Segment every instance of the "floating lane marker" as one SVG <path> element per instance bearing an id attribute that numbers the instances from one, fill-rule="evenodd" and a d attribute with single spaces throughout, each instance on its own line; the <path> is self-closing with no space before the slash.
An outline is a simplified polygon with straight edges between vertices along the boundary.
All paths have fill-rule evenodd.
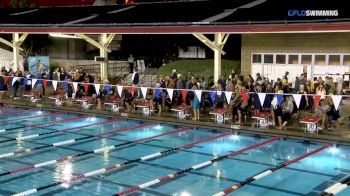
<path id="1" fill-rule="evenodd" d="M 10 170 L 6 172 L 0 173 L 0 176 L 3 176 L 17 173 L 25 171 L 32 169 L 41 167 L 54 164 L 65 161 L 66 160 L 71 160 L 75 158 L 84 156 L 86 155 L 95 154 L 112 150 L 117 148 L 120 147 L 145 141 L 153 140 L 152 139 L 164 136 L 182 132 L 185 132 L 189 130 L 192 130 L 192 127 L 186 127 L 184 128 L 183 128 L 168 132 L 153 136 L 136 140 L 132 141 L 125 142 L 120 144 L 108 146 L 102 148 L 96 149 L 78 154 L 70 155 L 53 160 L 51 160 L 43 162 L 28 166 L 20 168 Z"/>
<path id="2" fill-rule="evenodd" d="M 350 176 L 349 176 L 343 180 L 342 181 L 335 184 L 325 190 L 321 193 L 320 192 L 320 196 L 333 196 L 344 190 L 348 187 L 349 187 L 350 183 Z"/>
<path id="3" fill-rule="evenodd" d="M 0 116 L 4 116 L 16 114 L 23 113 L 27 113 L 37 111 L 36 109 L 31 109 L 27 110 L 18 110 L 9 112 L 1 113 L 0 112 Z"/>
<path id="4" fill-rule="evenodd" d="M 14 107 L 8 106 L 0 106 L 0 114 L 4 111 L 12 109 L 14 109 Z"/>
<path id="5" fill-rule="evenodd" d="M 331 144 L 327 144 L 323 146 L 312 151 L 308 153 L 298 157 L 294 159 L 283 163 L 273 168 L 268 169 L 263 171 L 256 175 L 252 177 L 250 177 L 246 179 L 242 182 L 229 187 L 224 190 L 213 195 L 214 196 L 221 196 L 226 195 L 234 191 L 235 191 L 244 186 L 251 183 L 252 182 L 262 178 L 273 173 L 274 172 L 280 169 L 287 167 L 287 166 L 297 162 L 298 161 L 302 159 L 306 158 L 315 154 L 333 145 Z"/>
<path id="6" fill-rule="evenodd" d="M 177 172 L 169 174 L 160 178 L 152 180 L 148 182 L 135 186 L 132 187 L 126 190 L 120 192 L 114 195 L 115 196 L 119 196 L 128 194 L 138 190 L 143 189 L 156 184 L 174 179 L 175 178 L 189 172 L 193 170 L 196 170 L 201 168 L 206 167 L 214 163 L 222 160 L 242 153 L 249 150 L 262 146 L 280 139 L 280 137 L 275 137 L 265 141 L 234 152 L 221 156 L 218 157 L 214 159 L 207 161 L 201 163 L 193 166 L 186 169 L 181 170 Z"/>
<path id="7" fill-rule="evenodd" d="M 0 123 L 8 123 L 18 121 L 30 119 L 34 118 L 47 117 L 52 116 L 56 116 L 60 114 L 64 114 L 66 112 L 56 112 L 54 113 L 44 114 L 40 115 L 25 117 L 18 118 L 14 119 L 6 120 L 0 120 Z"/>
<path id="8" fill-rule="evenodd" d="M 70 131 L 72 130 L 85 128 L 87 127 L 100 125 L 107 124 L 119 121 L 121 121 L 121 119 L 117 118 L 118 119 L 114 119 L 102 122 L 92 124 L 81 126 L 75 127 L 59 130 L 52 131 L 36 134 L 23 136 L 0 141 L 0 143 L 8 142 L 13 141 L 21 141 L 30 139 L 38 137 L 44 135 L 46 135 L 58 133 Z M 1 129 L 0 131 L 1 133 Z"/>
<path id="9" fill-rule="evenodd" d="M 19 127 L 11 128 L 7 129 L 3 129 L 4 131 L 2 132 L 7 132 L 11 130 L 14 130 L 24 128 L 32 128 L 45 125 L 50 125 L 57 124 L 70 121 L 76 120 L 84 118 L 91 117 L 88 115 L 83 115 L 85 116 L 80 116 L 68 118 L 57 120 L 45 122 L 34 124 L 27 125 Z"/>
<path id="10" fill-rule="evenodd" d="M 96 137 L 100 137 L 106 135 L 113 135 L 118 133 L 127 131 L 144 127 L 156 124 L 154 123 L 149 123 L 140 125 L 135 126 L 127 127 L 119 129 L 101 134 L 91 135 L 79 138 L 62 141 L 36 147 L 30 148 L 25 149 L 7 153 L 3 154 L 0 154 L 0 159 L 3 158 L 10 157 L 12 156 L 26 153 L 41 149 L 43 149 L 53 147 L 61 146 L 74 143 L 78 141 L 86 140 L 87 139 Z"/>
<path id="11" fill-rule="evenodd" d="M 134 163 L 147 160 L 158 157 L 167 155 L 179 150 L 191 147 L 198 144 L 203 143 L 223 137 L 236 133 L 233 131 L 232 131 L 212 137 L 194 142 L 192 143 L 172 148 L 167 150 L 156 153 L 155 153 L 141 157 L 121 163 L 92 171 L 88 172 L 87 173 L 74 176 L 66 180 L 56 182 L 28 190 L 12 195 L 15 196 L 23 196 L 32 194 L 49 188 L 74 181 L 79 179 L 86 178 L 93 175 L 100 174 L 111 171 L 118 168 Z"/>

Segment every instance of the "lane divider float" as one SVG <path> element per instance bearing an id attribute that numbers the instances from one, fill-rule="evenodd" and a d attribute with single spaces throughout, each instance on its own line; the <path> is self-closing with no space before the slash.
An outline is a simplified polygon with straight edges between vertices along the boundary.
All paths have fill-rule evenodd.
<path id="1" fill-rule="evenodd" d="M 73 139 L 57 142 L 40 146 L 11 152 L 3 154 L 0 154 L 0 159 L 13 156 L 27 153 L 32 152 L 36 150 L 43 149 L 51 147 L 54 147 L 61 146 L 74 143 L 80 141 L 96 137 L 101 137 L 107 135 L 113 135 L 118 133 L 140 128 L 156 124 L 154 123 L 148 123 L 146 124 L 138 125 L 136 126 L 126 127 L 112 131 L 100 134 L 93 135 L 89 135 L 84 137 Z"/>
<path id="2" fill-rule="evenodd" d="M 0 112 L 0 116 L 4 116 L 16 114 L 23 113 L 27 113 L 37 111 L 36 109 L 31 109 L 27 110 L 18 110 L 9 112 L 1 113 Z"/>
<path id="3" fill-rule="evenodd" d="M 122 121 L 122 119 L 116 118 L 117 119 L 113 119 L 106 121 L 92 124 L 81 126 L 68 128 L 60 130 L 56 130 L 42 133 L 37 134 L 27 135 L 15 138 L 12 138 L 5 140 L 0 141 L 0 143 L 3 143 L 13 141 L 21 141 L 31 139 L 44 135 L 46 135 L 58 133 L 65 132 L 77 129 L 80 129 L 92 126 L 102 125 L 111 123 L 119 121 Z"/>
<path id="4" fill-rule="evenodd" d="M 350 176 L 348 176 L 348 177 L 341 181 L 324 190 L 321 194 L 320 192 L 320 196 L 333 196 L 344 190 L 348 187 L 350 186 Z"/>
<path id="5" fill-rule="evenodd" d="M 213 164 L 214 163 L 230 157 L 235 156 L 249 150 L 257 148 L 262 146 L 280 139 L 280 137 L 274 137 L 270 139 L 248 147 L 242 149 L 222 156 L 220 156 L 214 159 L 209 160 L 185 169 L 167 175 L 157 179 L 152 180 L 148 182 L 135 186 L 132 187 L 126 190 L 120 192 L 112 196 L 119 196 L 128 194 L 138 190 L 143 189 L 156 184 L 174 179 L 177 177 L 189 172 L 206 167 Z"/>
<path id="6" fill-rule="evenodd" d="M 33 116 L 23 117 L 14 119 L 6 120 L 0 120 L 0 123 L 8 123 L 18 121 L 30 119 L 35 118 L 45 117 L 56 116 L 60 114 L 64 114 L 66 112 L 56 112 L 54 113 L 44 114 Z"/>
<path id="7" fill-rule="evenodd" d="M 171 148 L 163 151 L 147 155 L 131 160 L 125 162 L 99 169 L 95 170 L 82 174 L 74 176 L 66 180 L 58 181 L 51 184 L 49 184 L 35 188 L 24 191 L 13 195 L 14 196 L 23 196 L 32 194 L 43 190 L 63 184 L 67 183 L 80 179 L 86 178 L 94 175 L 101 174 L 112 171 L 113 170 L 130 164 L 148 160 L 167 155 L 180 150 L 183 149 L 191 147 L 198 144 L 203 143 L 223 137 L 230 135 L 235 133 L 235 131 L 232 131 L 212 137 L 184 145 L 176 147 Z"/>
<path id="8" fill-rule="evenodd" d="M 153 140 L 152 139 L 164 136 L 182 132 L 185 132 L 189 130 L 192 130 L 192 127 L 186 127 L 184 128 L 183 128 L 168 132 L 153 136 L 140 139 L 126 142 L 120 144 L 108 146 L 101 148 L 81 153 L 70 155 L 52 160 L 47 161 L 28 166 L 20 168 L 14 169 L 1 173 L 0 172 L 0 176 L 4 176 L 21 172 L 36 168 L 37 168 L 54 164 L 65 161 L 66 160 L 71 160 L 75 158 L 80 157 L 87 155 L 96 154 L 109 151 L 117 148 L 120 147 L 145 141 Z"/>
<path id="9" fill-rule="evenodd" d="M 237 190 L 246 185 L 251 183 L 252 182 L 260 179 L 264 177 L 269 175 L 278 170 L 286 167 L 303 159 L 313 155 L 323 150 L 332 146 L 332 144 L 327 144 L 323 146 L 312 151 L 308 153 L 291 160 L 283 163 L 273 168 L 268 169 L 263 171 L 256 175 L 252 177 L 250 177 L 246 179 L 242 182 L 236 184 L 227 188 L 226 189 L 215 194 L 212 196 L 221 196 L 226 195 L 232 192 Z"/>
<path id="10" fill-rule="evenodd" d="M 14 107 L 10 106 L 0 106 L 1 112 L 7 110 L 14 109 Z M 1 113 L 0 112 L 0 114 L 1 114 Z"/>
<path id="11" fill-rule="evenodd" d="M 7 132 L 11 130 L 14 130 L 24 128 L 32 128 L 45 125 L 52 125 L 61 123 L 71 121 L 80 119 L 85 118 L 92 117 L 89 115 L 82 115 L 84 116 L 79 116 L 68 118 L 57 120 L 50 121 L 46 122 L 41 122 L 41 123 L 25 125 L 20 127 L 11 128 L 7 129 L 1 129 L 0 132 L 1 133 Z"/>

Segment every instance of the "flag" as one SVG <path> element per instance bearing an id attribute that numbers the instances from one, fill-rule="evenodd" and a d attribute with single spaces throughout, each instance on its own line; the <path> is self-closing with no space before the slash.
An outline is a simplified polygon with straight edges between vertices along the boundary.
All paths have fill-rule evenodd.
<path id="1" fill-rule="evenodd" d="M 199 101 L 200 102 L 201 102 L 201 98 L 202 92 L 201 90 L 194 90 L 195 93 Z"/>
<path id="2" fill-rule="evenodd" d="M 295 94 L 291 95 L 293 96 L 295 102 L 298 109 L 299 109 L 302 96 L 304 95 L 301 94 Z"/>
<path id="3" fill-rule="evenodd" d="M 4 84 L 6 85 L 9 79 L 9 76 L 3 76 Z"/>
<path id="4" fill-rule="evenodd" d="M 105 88 L 107 93 L 107 95 L 109 95 L 111 90 L 110 84 L 106 84 Z"/>
<path id="5" fill-rule="evenodd" d="M 242 100 L 245 104 L 247 102 L 249 97 L 249 93 L 247 91 L 243 91 L 242 93 L 241 91 Z"/>
<path id="6" fill-rule="evenodd" d="M 227 91 L 224 92 L 225 94 L 228 105 L 230 103 L 232 95 L 232 92 Z"/>
<path id="7" fill-rule="evenodd" d="M 183 102 L 186 102 L 187 90 L 182 90 L 181 92 L 182 94 Z"/>
<path id="8" fill-rule="evenodd" d="M 160 97 L 160 89 L 156 88 L 158 89 L 155 89 L 155 97 L 158 98 Z"/>
<path id="9" fill-rule="evenodd" d="M 117 90 L 120 97 L 122 96 L 122 94 L 123 86 L 117 85 Z"/>
<path id="10" fill-rule="evenodd" d="M 32 79 L 32 89 L 33 89 L 37 81 L 37 79 Z"/>
<path id="11" fill-rule="evenodd" d="M 167 89 L 168 94 L 171 101 L 172 101 L 174 89 Z"/>
<path id="12" fill-rule="evenodd" d="M 209 94 L 212 102 L 215 103 L 216 93 L 215 91 L 210 91 L 210 93 Z"/>
<path id="13" fill-rule="evenodd" d="M 259 100 L 261 105 L 262 108 L 263 106 L 265 101 L 266 95 L 266 93 L 257 93 L 258 95 Z"/>
<path id="14" fill-rule="evenodd" d="M 13 77 L 12 82 L 12 87 L 14 84 L 18 79 L 18 77 Z"/>
<path id="15" fill-rule="evenodd" d="M 85 93 L 86 92 L 87 93 L 88 92 L 89 84 L 87 83 L 83 83 Z"/>
<path id="16" fill-rule="evenodd" d="M 146 99 L 147 91 L 147 87 L 141 87 L 141 92 L 144 99 Z"/>
<path id="17" fill-rule="evenodd" d="M 76 82 L 72 82 L 75 94 L 77 92 L 78 88 L 78 83 Z"/>
<path id="18" fill-rule="evenodd" d="M 277 94 L 277 101 L 278 105 L 281 105 L 283 101 L 283 94 Z"/>
<path id="19" fill-rule="evenodd" d="M 63 82 L 63 87 L 64 91 L 68 91 L 68 85 L 66 81 Z"/>
<path id="20" fill-rule="evenodd" d="M 47 80 L 42 80 L 43 87 L 46 88 L 47 84 Z"/>
<path id="21" fill-rule="evenodd" d="M 59 81 L 53 80 L 52 83 L 54 90 L 55 91 L 56 91 L 58 82 Z"/>
<path id="22" fill-rule="evenodd" d="M 100 84 L 94 84 L 95 90 L 97 95 L 101 94 L 100 93 Z"/>
<path id="23" fill-rule="evenodd" d="M 24 88 L 26 84 L 28 79 L 25 77 L 24 77 L 22 81 L 22 85 Z"/>
<path id="24" fill-rule="evenodd" d="M 332 99 L 336 110 L 338 110 L 338 108 L 342 99 L 342 96 L 340 95 L 332 95 Z"/>
<path id="25" fill-rule="evenodd" d="M 319 104 L 321 97 L 320 95 L 317 95 L 313 96 L 313 99 L 315 108 L 317 108 Z"/>
<path id="26" fill-rule="evenodd" d="M 133 86 L 129 88 L 129 91 L 132 97 L 134 96 L 135 90 L 135 86 L 134 88 Z"/>

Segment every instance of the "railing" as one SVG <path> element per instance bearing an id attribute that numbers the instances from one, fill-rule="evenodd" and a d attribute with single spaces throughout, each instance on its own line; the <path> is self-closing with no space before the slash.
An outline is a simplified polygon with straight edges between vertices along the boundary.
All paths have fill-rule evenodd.
<path id="1" fill-rule="evenodd" d="M 112 75 L 116 73 L 122 73 L 129 72 L 129 67 L 126 62 L 115 62 L 111 63 L 108 63 L 107 68 L 108 75 Z M 88 64 L 86 65 L 82 65 L 70 66 L 70 69 L 74 70 L 75 69 L 81 68 L 85 71 L 91 74 L 100 74 L 100 64 Z M 120 77 L 124 77 L 124 75 L 120 75 Z"/>

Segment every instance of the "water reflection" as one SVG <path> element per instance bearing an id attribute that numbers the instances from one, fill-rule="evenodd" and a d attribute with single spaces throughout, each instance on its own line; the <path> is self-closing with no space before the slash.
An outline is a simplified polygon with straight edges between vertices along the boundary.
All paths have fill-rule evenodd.
<path id="1" fill-rule="evenodd" d="M 17 139 L 17 143 L 16 143 L 18 150 L 23 149 L 23 145 L 24 141 L 21 139 L 23 136 L 24 129 L 20 129 L 17 134 L 16 137 L 17 138 L 20 138 L 18 139 Z"/>
<path id="2" fill-rule="evenodd" d="M 57 181 L 68 180 L 72 177 L 73 177 L 73 162 L 72 164 L 69 160 L 63 162 L 59 164 L 58 164 L 55 170 L 54 177 Z M 69 188 L 69 183 L 64 183 L 60 185 L 65 188 Z"/>
<path id="3" fill-rule="evenodd" d="M 104 152 L 103 150 L 103 160 L 105 165 L 108 165 L 110 160 L 109 159 L 109 152 L 110 154 L 109 150 L 105 150 Z M 108 145 L 107 140 L 106 138 L 102 138 L 101 141 L 101 148 L 107 147 Z"/>

